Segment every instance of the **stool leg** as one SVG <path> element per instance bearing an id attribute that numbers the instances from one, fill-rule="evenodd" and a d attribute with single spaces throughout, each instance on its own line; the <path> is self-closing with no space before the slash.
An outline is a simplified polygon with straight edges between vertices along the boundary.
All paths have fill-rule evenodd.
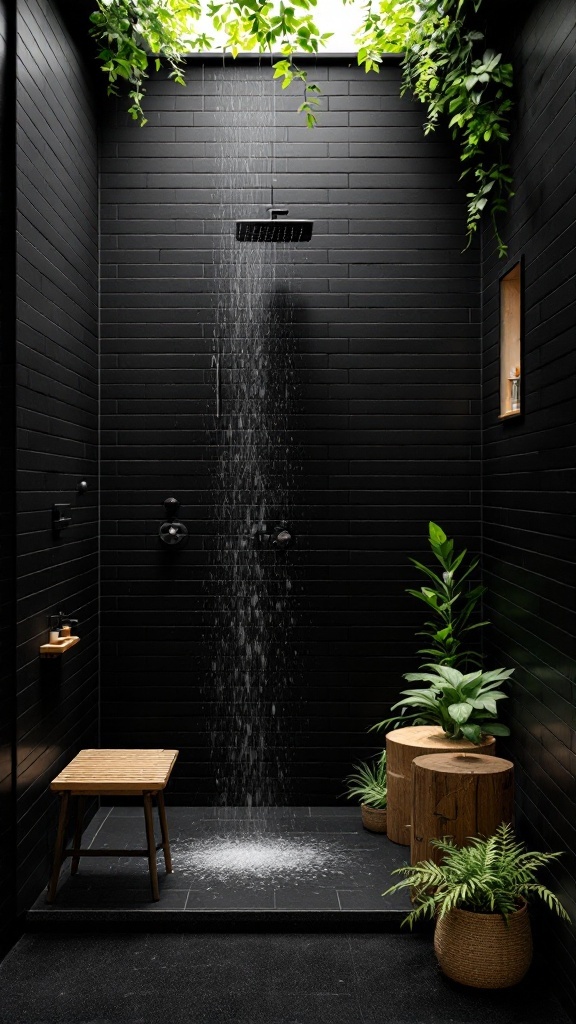
<path id="1" fill-rule="evenodd" d="M 63 855 L 65 843 L 65 835 L 68 816 L 69 798 L 69 792 L 65 791 L 59 794 L 60 800 L 60 806 L 56 842 L 54 854 L 53 868 L 46 898 L 46 902 L 50 904 L 54 902 L 60 871 L 63 861 Z"/>
<path id="2" fill-rule="evenodd" d="M 80 850 L 83 827 L 85 804 L 85 798 L 81 796 L 77 798 L 77 809 L 75 829 L 73 841 L 71 868 L 71 876 L 77 873 L 80 857 Z"/>
<path id="3" fill-rule="evenodd" d="M 147 843 L 149 868 L 152 893 L 154 901 L 159 901 L 160 897 L 159 891 L 158 880 L 154 831 L 152 807 L 152 796 L 149 792 L 143 794 L 144 809 Z"/>
<path id="4" fill-rule="evenodd" d="M 158 815 L 160 823 L 165 864 L 166 873 L 172 873 L 172 864 L 167 821 L 163 793 L 160 789 L 157 794 Z"/>

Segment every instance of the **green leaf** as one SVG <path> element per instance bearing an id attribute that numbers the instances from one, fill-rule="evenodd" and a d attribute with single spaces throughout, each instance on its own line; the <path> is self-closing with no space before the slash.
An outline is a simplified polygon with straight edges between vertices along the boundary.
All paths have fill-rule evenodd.
<path id="1" fill-rule="evenodd" d="M 446 535 L 442 529 L 438 525 L 431 521 L 429 523 L 429 537 L 431 542 L 438 545 L 444 543 L 447 539 Z"/>
<path id="2" fill-rule="evenodd" d="M 482 737 L 482 731 L 478 725 L 463 724 L 461 727 L 461 731 L 465 738 L 469 740 L 476 745 L 480 744 Z"/>
<path id="3" fill-rule="evenodd" d="M 473 709 L 466 701 L 461 703 L 457 703 L 451 704 L 448 708 L 448 712 L 451 718 L 460 725 L 468 721 Z"/>
<path id="4" fill-rule="evenodd" d="M 486 728 L 488 733 L 494 736 L 500 736 L 505 737 L 510 735 L 510 729 L 506 726 L 500 723 L 494 722 L 490 722 Z"/>
<path id="5" fill-rule="evenodd" d="M 457 670 L 448 666 L 438 665 L 436 668 L 437 673 L 446 681 L 453 686 L 459 686 L 462 680 L 462 674 Z"/>
<path id="6" fill-rule="evenodd" d="M 431 673 L 427 673 L 417 672 L 415 673 L 404 673 L 403 677 L 406 681 L 411 682 L 421 681 L 425 682 L 438 683 L 438 676 Z"/>

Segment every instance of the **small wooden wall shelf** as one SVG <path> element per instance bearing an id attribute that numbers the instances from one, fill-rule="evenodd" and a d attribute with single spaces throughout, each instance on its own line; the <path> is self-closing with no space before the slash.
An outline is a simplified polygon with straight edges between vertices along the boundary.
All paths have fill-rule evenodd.
<path id="1" fill-rule="evenodd" d="M 40 658 L 52 658 L 60 656 L 73 646 L 79 642 L 80 638 L 77 636 L 62 637 L 54 643 L 49 643 L 45 644 L 40 647 Z"/>
<path id="2" fill-rule="evenodd" d="M 500 283 L 500 421 L 522 415 L 521 400 L 522 361 L 521 357 L 522 335 L 522 267 L 519 261 L 501 278 Z"/>

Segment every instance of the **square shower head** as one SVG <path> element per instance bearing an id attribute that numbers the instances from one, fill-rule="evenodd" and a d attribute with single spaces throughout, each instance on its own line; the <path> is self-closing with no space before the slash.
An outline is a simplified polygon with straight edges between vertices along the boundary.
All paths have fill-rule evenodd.
<path id="1" fill-rule="evenodd" d="M 236 222 L 236 240 L 243 242 L 309 242 L 312 236 L 313 220 L 291 219 L 252 219 L 250 220 L 240 220 Z"/>

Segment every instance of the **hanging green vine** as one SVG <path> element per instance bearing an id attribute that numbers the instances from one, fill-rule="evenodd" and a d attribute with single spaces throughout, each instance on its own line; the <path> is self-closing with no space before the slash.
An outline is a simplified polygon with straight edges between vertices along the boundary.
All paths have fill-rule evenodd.
<path id="1" fill-rule="evenodd" d="M 402 53 L 403 93 L 409 91 L 427 107 L 426 133 L 434 130 L 441 119 L 446 119 L 450 132 L 459 145 L 464 177 L 468 179 L 467 244 L 473 239 L 485 209 L 490 214 L 501 257 L 507 250 L 498 228 L 498 217 L 506 211 L 513 181 L 503 152 L 510 136 L 508 119 L 511 107 L 512 67 L 495 51 L 485 47 L 484 35 L 477 26 L 483 0 L 367 0 L 356 38 L 358 63 L 368 72 L 377 72 L 385 54 Z M 101 45 L 99 59 L 108 79 L 108 93 L 117 94 L 119 78 L 129 83 L 130 115 L 145 125 L 142 103 L 151 60 L 157 71 L 165 60 L 171 78 L 183 85 L 186 53 L 215 49 L 214 38 L 198 28 L 203 14 L 221 38 L 221 48 L 235 57 L 240 53 L 255 51 L 279 54 L 272 65 L 274 77 L 282 80 L 282 89 L 297 81 L 304 89 L 304 99 L 298 108 L 310 128 L 316 124 L 319 86 L 308 81 L 307 73 L 293 61 L 296 52 L 317 53 L 331 35 L 320 33 L 310 12 L 318 0 L 292 0 L 290 5 L 262 0 L 225 0 L 219 3 L 202 0 L 97 0 L 98 8 L 92 15 L 92 33 Z"/>
<path id="2" fill-rule="evenodd" d="M 292 0 L 292 7 L 281 2 L 276 12 L 276 4 L 262 0 L 227 0 L 219 3 L 200 0 L 97 0 L 98 8 L 91 16 L 91 33 L 102 47 L 98 55 L 102 69 L 108 75 L 108 94 L 118 95 L 118 79 L 128 82 L 131 103 L 127 112 L 142 125 L 147 124 L 142 104 L 150 63 L 158 70 L 164 60 L 169 68 L 169 77 L 184 86 L 184 60 L 189 52 L 215 50 L 214 37 L 198 29 L 198 21 L 205 14 L 221 39 L 220 48 L 235 57 L 241 52 L 278 52 L 281 58 L 272 63 L 275 78 L 282 78 L 282 88 L 287 88 L 293 81 L 302 82 L 305 97 L 298 110 L 305 115 L 309 128 L 317 122 L 313 107 L 318 104 L 319 86 L 308 82 L 306 72 L 295 64 L 293 57 L 296 52 L 317 53 L 331 35 L 320 33 L 309 12 L 318 0 Z M 296 7 L 305 13 L 297 14 Z"/>
<path id="3" fill-rule="evenodd" d="M 471 176 L 474 180 L 468 193 L 467 236 L 469 245 L 479 225 L 483 210 L 489 208 L 500 257 L 508 251 L 498 229 L 498 216 L 506 211 L 507 201 L 512 195 L 510 168 L 504 156 L 504 148 L 510 137 L 508 120 L 511 107 L 512 65 L 501 60 L 503 55 L 485 47 L 484 34 L 471 26 L 483 5 L 480 0 L 380 0 L 375 11 L 372 2 L 366 3 L 364 22 L 357 35 L 359 46 L 358 61 L 368 71 L 377 71 L 384 51 L 402 51 L 403 84 L 402 93 L 409 91 L 427 107 L 426 134 L 435 129 L 441 117 L 446 117 L 452 136 L 460 145 L 460 158 L 464 166 L 461 177 Z"/>

